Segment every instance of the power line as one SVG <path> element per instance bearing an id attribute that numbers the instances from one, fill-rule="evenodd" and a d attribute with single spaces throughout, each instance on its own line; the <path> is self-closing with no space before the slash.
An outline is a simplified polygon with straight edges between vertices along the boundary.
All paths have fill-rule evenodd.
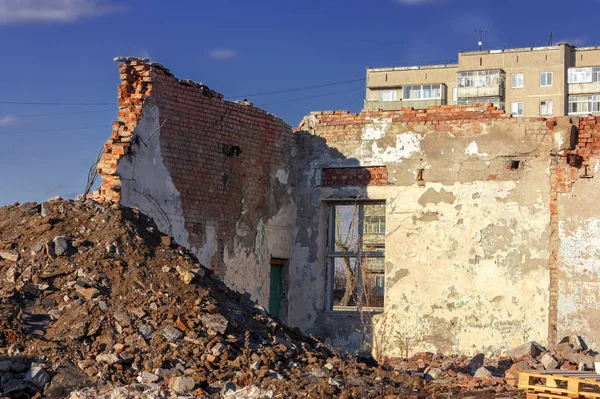
<path id="1" fill-rule="evenodd" d="M 335 108 L 336 110 L 340 110 L 352 103 L 359 100 L 364 98 L 365 97 L 361 94 L 360 96 L 349 101 Z"/>
<path id="2" fill-rule="evenodd" d="M 32 133 L 53 132 L 71 131 L 78 130 L 86 130 L 98 128 L 110 128 L 110 125 L 105 124 L 101 125 L 92 126 L 84 127 L 67 128 L 55 129 L 50 129 L 32 130 L 20 132 L 0 132 L 0 135 L 4 136 L 9 135 L 18 136 L 24 134 Z"/>
<path id="3" fill-rule="evenodd" d="M 316 95 L 289 100 L 266 104 L 259 104 L 255 106 L 262 107 L 281 104 L 282 104 L 299 101 L 309 99 L 328 96 L 343 93 L 352 92 L 356 91 L 356 89 L 352 89 L 350 90 L 344 90 L 340 91 L 332 92 Z"/>
<path id="4" fill-rule="evenodd" d="M 366 80 L 366 78 L 361 78 L 359 79 L 349 80 L 317 85 L 309 86 L 294 88 L 283 89 L 275 91 L 255 93 L 242 95 L 230 96 L 225 97 L 225 99 L 231 99 L 242 98 L 253 97 L 292 92 L 308 90 L 319 88 L 345 84 L 357 82 Z"/>
<path id="5" fill-rule="evenodd" d="M 72 103 L 50 102 L 27 102 L 5 101 L 0 101 L 0 104 L 19 105 L 40 105 L 63 106 L 93 106 L 110 105 L 114 105 L 114 102 L 108 103 Z"/>

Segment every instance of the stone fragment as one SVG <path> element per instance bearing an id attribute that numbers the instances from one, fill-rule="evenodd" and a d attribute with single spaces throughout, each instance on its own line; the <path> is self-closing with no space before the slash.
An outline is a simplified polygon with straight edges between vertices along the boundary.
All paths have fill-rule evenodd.
<path id="1" fill-rule="evenodd" d="M 160 377 L 152 373 L 146 371 L 142 371 L 137 377 L 137 381 L 141 383 L 153 383 L 159 380 Z"/>
<path id="2" fill-rule="evenodd" d="M 109 365 L 115 364 L 119 362 L 119 359 L 117 355 L 113 354 L 101 354 L 96 356 L 96 358 L 95 358 L 97 362 L 111 364 Z"/>
<path id="3" fill-rule="evenodd" d="M 54 249 L 56 256 L 63 256 L 67 253 L 69 245 L 67 240 L 66 237 L 62 236 L 58 236 L 53 239 L 54 245 Z"/>
<path id="4" fill-rule="evenodd" d="M 217 343 L 212 347 L 211 352 L 213 356 L 217 357 L 221 356 L 224 352 L 226 348 L 225 345 L 221 344 L 222 343 Z"/>
<path id="5" fill-rule="evenodd" d="M 9 260 L 7 261 L 16 262 L 19 260 L 19 255 L 16 251 L 4 250 L 0 250 L 0 259 Z"/>
<path id="6" fill-rule="evenodd" d="M 151 338 L 154 332 L 154 328 L 151 325 L 145 324 L 143 325 L 142 325 L 138 328 L 138 332 L 146 339 L 147 339 Z"/>
<path id="7" fill-rule="evenodd" d="M 196 276 L 191 270 L 186 269 L 176 265 L 176 269 L 179 274 L 181 280 L 186 284 L 190 284 Z"/>
<path id="8" fill-rule="evenodd" d="M 200 318 L 202 323 L 207 330 L 209 335 L 216 335 L 217 333 L 224 334 L 226 330 L 228 323 L 226 318 L 219 314 L 203 314 Z"/>
<path id="9" fill-rule="evenodd" d="M 26 387 L 20 379 L 13 379 L 3 384 L 2 389 L 3 393 L 9 395 L 15 395 L 19 392 L 23 391 Z"/>
<path id="10" fill-rule="evenodd" d="M 492 375 L 491 371 L 490 371 L 485 367 L 481 367 L 474 373 L 474 377 L 479 378 L 491 377 Z"/>
<path id="11" fill-rule="evenodd" d="M 574 334 L 575 335 L 566 336 L 561 339 L 559 343 L 560 344 L 564 343 L 568 343 L 572 348 L 575 351 L 579 351 L 587 349 L 587 345 L 585 345 L 585 344 L 579 336 Z"/>
<path id="12" fill-rule="evenodd" d="M 227 381 L 224 385 L 221 391 L 221 394 L 223 397 L 229 394 L 234 393 L 238 390 L 238 388 L 236 384 L 230 381 Z"/>
<path id="13" fill-rule="evenodd" d="M 514 359 L 518 359 L 522 358 L 526 356 L 530 356 L 534 358 L 536 357 L 543 351 L 541 346 L 537 343 L 533 341 L 529 341 L 511 349 L 510 348 L 509 355 Z"/>
<path id="14" fill-rule="evenodd" d="M 334 386 L 340 388 L 344 386 L 344 382 L 342 380 L 333 378 L 330 377 L 328 381 L 329 385 Z"/>
<path id="15" fill-rule="evenodd" d="M 562 342 L 564 343 L 560 343 L 554 347 L 554 351 L 558 356 L 560 359 L 564 360 L 568 360 L 570 361 L 574 359 L 576 353 L 572 347 L 568 342 Z"/>
<path id="16" fill-rule="evenodd" d="M 471 375 L 474 375 L 477 370 L 483 366 L 485 355 L 481 353 L 479 353 L 472 358 L 467 366 L 469 370 Z"/>
<path id="17" fill-rule="evenodd" d="M 86 288 L 76 284 L 74 287 L 76 292 L 88 300 L 91 300 L 101 295 L 101 292 L 97 289 L 92 287 L 90 288 Z"/>
<path id="18" fill-rule="evenodd" d="M 441 369 L 431 367 L 433 368 L 429 368 L 429 369 L 425 375 L 425 379 L 429 381 L 434 380 L 435 380 L 441 375 L 442 371 Z"/>
<path id="19" fill-rule="evenodd" d="M 557 368 L 559 363 L 558 362 L 549 352 L 547 352 L 542 355 L 540 362 L 544 367 L 546 370 L 555 369 Z"/>
<path id="20" fill-rule="evenodd" d="M 521 361 L 513 364 L 505 373 L 505 378 L 508 379 L 518 379 L 520 372 L 526 371 L 526 370 L 530 369 L 530 364 L 526 361 Z"/>
<path id="21" fill-rule="evenodd" d="M 169 388 L 170 388 L 177 393 L 185 393 L 189 392 L 194 389 L 195 383 L 194 378 L 187 376 L 178 376 L 170 379 L 169 384 Z"/>
<path id="22" fill-rule="evenodd" d="M 40 367 L 32 367 L 27 373 L 25 377 L 24 381 L 32 384 L 40 390 L 42 390 L 45 386 L 50 380 L 50 377 L 46 371 Z"/>
<path id="23" fill-rule="evenodd" d="M 251 369 L 255 371 L 259 370 L 261 366 L 261 362 L 259 361 L 254 361 L 250 366 Z"/>
<path id="24" fill-rule="evenodd" d="M 169 325 L 163 329 L 163 335 L 167 340 L 172 341 L 178 341 L 182 339 L 184 335 L 182 331 L 173 326 Z"/>

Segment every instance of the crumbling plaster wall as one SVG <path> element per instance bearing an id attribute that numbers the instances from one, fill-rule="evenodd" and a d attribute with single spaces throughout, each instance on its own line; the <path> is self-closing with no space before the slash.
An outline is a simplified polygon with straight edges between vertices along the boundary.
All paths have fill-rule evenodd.
<path id="1" fill-rule="evenodd" d="M 600 133 L 598 128 L 600 121 L 599 117 L 589 116 L 579 120 L 578 128 L 579 132 L 576 150 L 568 152 L 573 156 L 577 156 L 582 167 L 576 169 L 565 165 L 564 159 L 556 158 L 552 169 L 556 203 L 553 212 L 557 239 L 556 284 L 556 328 L 555 339 L 560 339 L 563 335 L 580 334 L 589 347 L 593 348 L 600 345 L 600 315 L 597 310 L 600 299 L 600 216 L 597 211 L 596 202 L 600 188 Z"/>
<path id="2" fill-rule="evenodd" d="M 345 112 L 314 113 L 301 122 L 300 169 L 304 170 L 298 181 L 299 212 L 304 212 L 305 239 L 297 240 L 297 253 L 306 248 L 305 271 L 309 284 L 296 282 L 294 298 L 299 301 L 315 298 L 315 309 L 297 324 L 311 326 L 313 331 L 330 336 L 332 343 L 354 350 L 365 346 L 356 315 L 353 320 L 347 313 L 326 311 L 325 260 L 318 255 L 326 250 L 327 201 L 356 198 L 386 201 L 386 299 L 384 313 L 378 317 L 374 335 L 366 334 L 367 344 L 381 348 L 390 356 L 423 351 L 500 353 L 509 347 L 528 340 L 547 341 L 550 275 L 548 268 L 550 227 L 550 152 L 559 150 L 557 141 L 568 141 L 571 126 L 555 127 L 555 122 L 535 119 L 513 119 L 492 108 L 439 107 L 425 112 L 407 110 L 396 112 L 364 112 L 358 115 Z M 386 165 L 389 185 L 358 187 L 322 187 L 319 180 L 321 168 Z M 510 169 L 511 161 L 519 161 L 517 170 Z"/>
<path id="3" fill-rule="evenodd" d="M 206 267 L 210 267 L 232 288 L 249 295 L 266 308 L 269 302 L 270 261 L 272 257 L 290 259 L 293 251 L 293 237 L 296 214 L 295 197 L 295 175 L 292 130 L 286 123 L 247 102 L 225 102 L 222 95 L 201 84 L 177 79 L 164 66 L 137 59 L 119 59 L 121 78 L 119 89 L 119 120 L 113 124 L 113 135 L 107 143 L 98 168 L 103 182 L 97 197 L 138 208 L 155 219 L 160 230 L 172 236 L 178 243 L 190 249 Z"/>

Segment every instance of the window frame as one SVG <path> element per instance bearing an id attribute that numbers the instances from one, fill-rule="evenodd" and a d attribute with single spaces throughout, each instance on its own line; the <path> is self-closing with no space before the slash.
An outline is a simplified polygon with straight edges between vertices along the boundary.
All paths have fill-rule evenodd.
<path id="1" fill-rule="evenodd" d="M 364 205 L 387 205 L 385 200 L 338 200 L 326 202 L 328 210 L 328 228 L 326 252 L 326 309 L 333 312 L 344 311 L 359 311 L 363 310 L 380 312 L 383 311 L 385 304 L 385 266 L 383 270 L 384 285 L 383 289 L 384 295 L 384 306 L 380 307 L 367 307 L 360 304 L 349 306 L 333 306 L 334 294 L 335 262 L 335 258 L 346 258 L 359 259 L 374 258 L 385 259 L 385 246 L 383 252 L 379 251 L 375 251 L 363 252 L 364 226 Z M 349 205 L 358 206 L 358 226 L 357 234 L 359 239 L 358 246 L 358 250 L 355 252 L 336 251 L 335 237 L 336 231 L 336 217 L 335 206 Z M 359 283 L 363 282 L 363 273 L 360 267 L 357 269 Z M 361 284 L 359 284 L 358 290 L 360 294 L 358 298 L 363 298 Z"/>
<path id="2" fill-rule="evenodd" d="M 568 115 L 586 115 L 600 112 L 600 94 L 591 94 L 589 95 L 572 95 L 568 97 Z M 588 104 L 588 110 L 584 111 L 580 111 L 572 112 L 571 110 L 572 104 L 584 104 L 582 103 Z M 581 99 L 578 101 L 573 101 L 576 99 Z"/>
<path id="3" fill-rule="evenodd" d="M 516 74 L 511 74 L 511 88 L 513 89 L 517 89 L 524 88 L 524 73 L 514 73 Z M 518 85 L 519 83 L 519 76 L 520 78 L 520 85 Z M 515 83 L 515 78 L 517 78 L 516 81 L 516 86 Z"/>
<path id="4" fill-rule="evenodd" d="M 514 117 L 523 117 L 524 113 L 524 102 L 511 102 L 510 111 L 511 116 Z M 519 113 L 513 113 L 513 105 L 517 105 L 517 112 L 518 112 L 519 104 L 521 104 L 520 109 L 521 107 L 521 111 L 520 115 Z"/>
<path id="5" fill-rule="evenodd" d="M 474 88 L 494 86 L 502 84 L 504 80 L 504 73 L 499 69 L 493 69 L 489 70 L 463 71 L 457 73 L 457 88 Z"/>
<path id="6" fill-rule="evenodd" d="M 398 101 L 397 98 L 397 88 L 396 90 L 390 89 L 392 90 L 380 90 L 378 93 L 378 101 L 381 102 L 389 102 Z M 384 93 L 388 94 L 392 94 L 392 99 L 388 100 L 383 99 L 383 95 Z"/>
<path id="7" fill-rule="evenodd" d="M 407 85 L 402 87 L 402 101 L 416 101 L 437 100 L 442 100 L 442 84 L 419 84 L 417 85 Z M 411 98 L 405 96 L 405 90 L 413 88 L 418 88 L 419 98 Z M 428 98 L 424 96 L 425 91 L 424 87 L 429 85 L 429 92 L 432 93 L 434 92 L 434 87 L 435 85 L 438 89 L 439 96 L 435 97 L 430 95 Z"/>
<path id="8" fill-rule="evenodd" d="M 553 85 L 553 72 L 541 72 L 540 75 L 540 87 L 552 87 Z M 546 80 L 545 84 L 542 84 L 542 76 L 545 76 L 545 80 Z M 550 77 L 550 84 L 548 84 L 548 77 Z"/>
<path id="9" fill-rule="evenodd" d="M 567 75 L 567 84 L 572 84 L 593 83 L 593 67 L 569 67 Z M 583 77 L 583 80 L 575 79 L 579 77 Z"/>
<path id="10" fill-rule="evenodd" d="M 552 116 L 553 112 L 553 107 L 552 100 L 542 100 L 544 101 L 540 101 L 540 105 L 539 114 L 541 116 Z M 545 103 L 546 110 L 544 114 L 542 111 L 542 108 L 544 103 Z M 549 112 L 548 109 L 548 104 L 549 106 Z"/>

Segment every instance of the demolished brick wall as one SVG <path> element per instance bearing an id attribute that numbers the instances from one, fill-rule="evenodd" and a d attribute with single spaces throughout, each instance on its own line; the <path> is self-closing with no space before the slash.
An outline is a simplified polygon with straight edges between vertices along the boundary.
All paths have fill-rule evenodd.
<path id="1" fill-rule="evenodd" d="M 287 177 L 290 172 L 290 148 L 293 142 L 293 132 L 286 123 L 249 103 L 224 101 L 222 95 L 199 83 L 175 78 L 171 72 L 161 65 L 136 59 L 119 59 L 121 83 L 119 87 L 119 120 L 113 124 L 113 134 L 107 143 L 98 167 L 102 182 L 97 198 L 139 207 L 146 212 L 151 208 L 153 215 L 169 234 L 176 236 L 175 230 L 179 231 L 180 244 L 192 249 L 207 266 L 226 279 L 227 260 L 238 257 L 247 258 L 242 252 L 256 253 L 259 258 L 264 254 L 263 248 L 255 249 L 256 237 L 265 235 L 264 226 L 285 205 L 289 203 Z M 152 176 L 146 180 L 136 163 L 144 156 L 152 157 L 151 168 L 155 163 L 164 164 L 164 178 L 174 185 L 168 198 L 160 199 L 160 189 L 149 188 Z M 263 279 L 268 279 L 269 259 L 260 259 L 262 273 Z M 154 114 L 153 126 L 147 127 L 145 119 Z M 181 202 L 169 208 L 164 205 L 168 202 Z M 241 282 L 237 288 L 243 291 L 245 282 Z M 177 224 L 183 224 L 184 231 L 178 228 Z M 264 237 L 259 245 L 266 245 Z M 243 267 L 240 263 L 230 268 Z M 125 173 L 124 164 L 130 165 Z M 230 277 L 237 271 L 230 270 Z"/>

